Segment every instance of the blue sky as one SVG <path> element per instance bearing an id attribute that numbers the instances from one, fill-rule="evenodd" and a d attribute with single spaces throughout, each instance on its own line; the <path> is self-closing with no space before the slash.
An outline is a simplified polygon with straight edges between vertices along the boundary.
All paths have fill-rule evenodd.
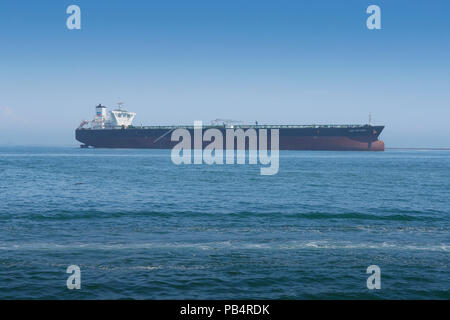
<path id="1" fill-rule="evenodd" d="M 387 125 L 382 137 L 388 147 L 450 147 L 450 1 L 363 1 L 357 0 L 335 1 L 193 1 L 18 1 L 2 0 L 0 7 L 0 114 L 3 120 L 0 129 L 0 144 L 59 145 L 76 145 L 74 130 L 82 119 L 92 119 L 96 103 L 113 107 L 120 98 L 129 110 L 137 112 L 135 124 L 192 124 L 194 120 L 209 121 L 216 118 L 229 118 L 243 121 L 275 124 L 366 123 L 370 112 L 374 123 Z M 367 30 L 366 25 L 366 8 L 371 4 L 380 5 L 382 30 Z M 80 5 L 82 30 L 66 29 L 66 8 L 72 4 Z"/>

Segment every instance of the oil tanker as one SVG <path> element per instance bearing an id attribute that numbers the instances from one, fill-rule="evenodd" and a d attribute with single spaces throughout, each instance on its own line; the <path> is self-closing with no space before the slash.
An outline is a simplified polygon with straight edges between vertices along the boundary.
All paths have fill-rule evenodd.
<path id="1" fill-rule="evenodd" d="M 224 135 L 229 129 L 246 131 L 253 128 L 256 133 L 265 128 L 269 133 L 274 130 L 278 130 L 279 140 L 279 150 L 321 150 L 344 151 L 385 151 L 384 142 L 378 138 L 385 126 L 375 125 L 370 124 L 358 125 L 261 125 L 257 123 L 250 125 L 241 124 L 228 120 L 217 119 L 209 125 L 201 127 L 203 131 L 210 129 L 217 129 Z M 98 148 L 137 148 L 170 149 L 177 145 L 178 141 L 172 141 L 171 134 L 175 129 L 186 129 L 194 135 L 195 126 L 133 126 L 132 122 L 136 113 L 125 110 L 120 102 L 117 108 L 108 112 L 106 107 L 100 104 L 96 108 L 95 118 L 91 121 L 84 120 L 75 131 L 76 140 L 82 143 L 81 148 L 93 147 Z M 227 149 L 225 141 L 223 149 Z M 203 142 L 203 147 L 208 143 Z"/>

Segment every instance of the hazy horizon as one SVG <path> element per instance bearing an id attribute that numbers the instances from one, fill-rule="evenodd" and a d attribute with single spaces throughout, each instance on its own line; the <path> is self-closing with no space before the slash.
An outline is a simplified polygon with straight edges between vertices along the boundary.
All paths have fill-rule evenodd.
<path id="1" fill-rule="evenodd" d="M 29 2 L 8 0 L 3 2 L 0 14 L 1 65 L 0 80 L 0 115 L 3 121 L 0 131 L 0 145 L 77 146 L 74 130 L 83 119 L 92 120 L 95 105 L 101 103 L 113 109 L 120 98 L 126 109 L 136 112 L 135 125 L 193 124 L 194 120 L 202 120 L 205 124 L 216 118 L 241 120 L 246 123 L 279 124 L 366 124 L 370 112 L 374 123 L 386 126 L 380 137 L 388 147 L 450 147 L 450 22 L 448 18 L 450 3 L 443 1 L 364 1 L 356 0 L 341 2 L 320 0 L 313 3 L 298 1 L 217 2 L 205 1 L 173 1 L 169 3 L 89 1 L 48 1 Z M 381 7 L 382 30 L 368 30 L 366 26 L 366 9 L 371 3 Z M 67 30 L 66 25 L 66 9 L 71 3 L 81 7 L 81 30 Z"/>

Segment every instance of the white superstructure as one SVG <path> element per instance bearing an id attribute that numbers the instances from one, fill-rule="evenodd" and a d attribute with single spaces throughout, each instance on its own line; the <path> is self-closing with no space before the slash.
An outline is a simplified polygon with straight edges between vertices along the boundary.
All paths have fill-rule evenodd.
<path id="1" fill-rule="evenodd" d="M 96 111 L 94 119 L 89 123 L 88 121 L 84 121 L 80 124 L 80 128 L 86 126 L 84 125 L 90 124 L 90 129 L 109 129 L 126 128 L 131 125 L 136 113 L 128 111 L 122 108 L 122 103 L 118 103 L 118 108 L 108 112 L 106 107 L 100 104 L 95 107 Z"/>

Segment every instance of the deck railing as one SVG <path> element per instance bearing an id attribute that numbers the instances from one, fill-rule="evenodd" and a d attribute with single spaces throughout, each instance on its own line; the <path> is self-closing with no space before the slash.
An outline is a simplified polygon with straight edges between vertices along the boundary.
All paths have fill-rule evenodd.
<path id="1" fill-rule="evenodd" d="M 203 125 L 202 128 L 206 128 L 229 129 L 247 129 L 251 128 L 258 129 L 269 129 L 306 128 L 318 129 L 323 128 L 360 128 L 367 127 L 368 125 L 347 124 L 349 125 L 235 125 L 231 126 L 215 125 Z M 160 126 L 129 126 L 128 129 L 166 129 L 170 130 L 179 129 L 194 129 L 194 125 L 169 125 L 165 126 L 164 125 Z M 116 129 L 123 129 L 120 127 L 109 127 L 101 130 Z M 79 128 L 82 129 L 89 130 L 92 128 Z"/>

